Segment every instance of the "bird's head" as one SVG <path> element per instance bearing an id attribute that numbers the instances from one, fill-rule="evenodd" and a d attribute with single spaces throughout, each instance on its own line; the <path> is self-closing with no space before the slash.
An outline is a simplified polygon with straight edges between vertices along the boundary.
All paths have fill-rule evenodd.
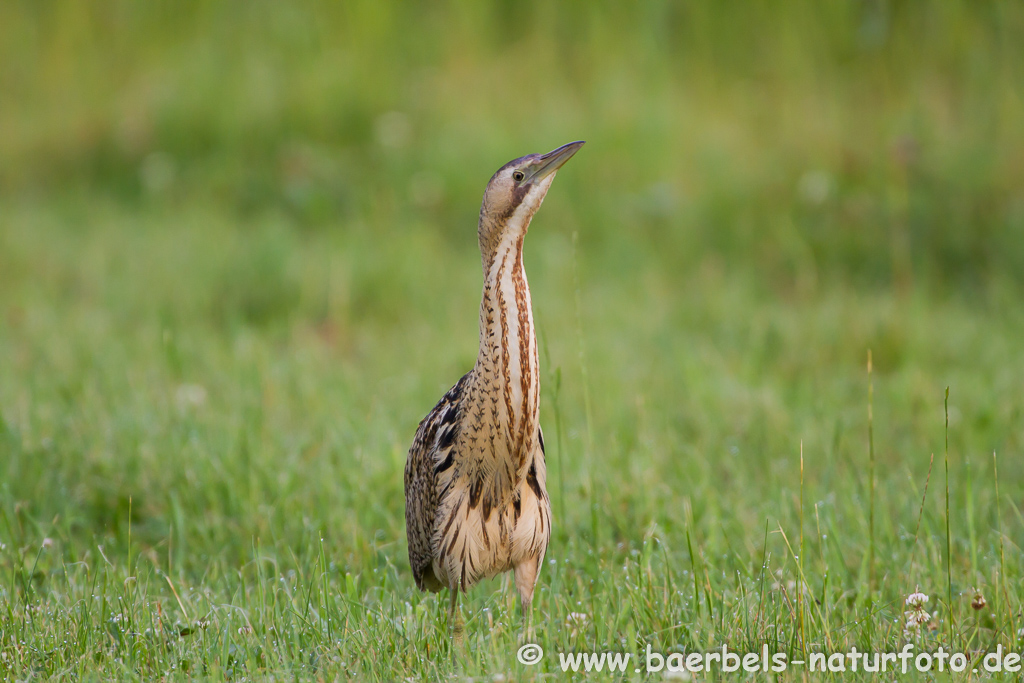
<path id="1" fill-rule="evenodd" d="M 532 154 L 514 160 L 501 167 L 491 178 L 484 193 L 478 231 L 479 242 L 485 268 L 503 241 L 507 239 L 517 241 L 526 233 L 531 219 L 540 206 L 559 168 L 567 162 L 583 145 L 584 141 L 577 141 L 562 146 L 545 154 Z"/>

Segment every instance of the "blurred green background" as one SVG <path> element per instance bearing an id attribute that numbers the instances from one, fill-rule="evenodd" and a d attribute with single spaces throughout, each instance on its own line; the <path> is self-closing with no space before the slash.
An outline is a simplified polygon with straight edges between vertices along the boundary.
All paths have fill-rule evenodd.
<path id="1" fill-rule="evenodd" d="M 684 270 L 714 257 L 784 288 L 836 280 L 874 287 L 945 283 L 950 289 L 1024 277 L 1022 179 L 1022 13 L 1014 2 L 903 3 L 853 1 L 836 3 L 654 2 L 623 8 L 614 3 L 431 3 L 413 8 L 389 3 L 4 3 L 0 175 L 7 204 L 87 194 L 115 203 L 169 211 L 204 203 L 246 222 L 274 213 L 299 233 L 343 231 L 398 238 L 423 229 L 459 248 L 472 228 L 476 197 L 489 173 L 508 157 L 578 138 L 590 140 L 587 160 L 560 189 L 590 248 L 614 254 L 643 252 L 644 269 Z"/>
<path id="2" fill-rule="evenodd" d="M 530 2 L 11 2 L 0 5 L 0 504 L 7 568 L 28 567 L 42 538 L 58 540 L 63 561 L 94 560 L 97 543 L 128 555 L 129 506 L 134 548 L 169 575 L 233 595 L 233 573 L 260 547 L 284 567 L 310 567 L 322 532 L 335 579 L 362 576 L 355 598 L 370 603 L 392 592 L 415 601 L 405 557 L 401 470 L 416 423 L 475 359 L 480 279 L 475 227 L 481 193 L 492 172 L 509 159 L 583 138 L 588 144 L 562 171 L 532 227 L 525 255 L 542 349 L 543 406 L 557 527 L 552 553 L 592 576 L 609 578 L 650 529 L 659 529 L 670 561 L 689 566 L 684 523 L 700 530 L 696 543 L 723 574 L 757 565 L 766 518 L 794 524 L 800 442 L 807 457 L 808 496 L 833 534 L 832 561 L 847 568 L 828 589 L 857 592 L 866 575 L 867 350 L 873 350 L 881 591 L 898 617 L 905 576 L 940 578 L 943 523 L 935 488 L 923 511 L 929 551 L 915 560 L 911 548 L 930 453 L 943 454 L 943 391 L 949 385 L 955 578 L 962 591 L 991 579 L 992 528 L 1002 519 L 1019 585 L 1024 431 L 1024 5 L 1011 2 Z M 991 488 L 992 450 L 1000 453 L 1001 501 Z M 539 609 L 556 613 L 563 594 L 555 590 Z M 579 581 L 569 569 L 541 581 Z M 151 589 L 176 610 L 162 581 Z"/>

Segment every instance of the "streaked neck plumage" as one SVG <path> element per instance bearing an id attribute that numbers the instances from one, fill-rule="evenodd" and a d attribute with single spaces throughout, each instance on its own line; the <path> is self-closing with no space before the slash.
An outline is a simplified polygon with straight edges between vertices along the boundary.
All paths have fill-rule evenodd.
<path id="1" fill-rule="evenodd" d="M 539 368 L 530 292 L 523 264 L 523 243 L 531 219 L 539 203 L 525 201 L 509 216 L 492 217 L 481 211 L 481 251 L 483 260 L 484 282 L 480 313 L 480 347 L 475 369 L 478 381 L 485 383 L 484 390 L 491 395 L 490 414 L 481 416 L 493 429 L 497 438 L 504 441 L 517 469 L 523 467 L 536 439 L 539 407 Z"/>

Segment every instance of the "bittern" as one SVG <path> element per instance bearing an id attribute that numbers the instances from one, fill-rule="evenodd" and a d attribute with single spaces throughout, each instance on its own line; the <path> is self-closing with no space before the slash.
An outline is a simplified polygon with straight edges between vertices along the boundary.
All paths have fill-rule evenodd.
<path id="1" fill-rule="evenodd" d="M 484 280 L 479 317 L 479 352 L 474 366 L 442 398 L 420 423 L 408 454 L 405 472 L 406 517 L 410 564 L 420 590 L 450 591 L 449 622 L 454 635 L 460 638 L 462 627 L 457 597 L 480 580 L 513 570 L 525 624 L 529 631 L 532 598 L 551 533 L 552 513 L 547 491 L 544 441 L 539 422 L 539 364 L 530 292 L 523 264 L 523 240 L 557 172 L 585 143 L 581 141 L 566 144 L 546 154 L 531 154 L 506 163 L 492 176 L 484 193 L 477 230 Z"/>

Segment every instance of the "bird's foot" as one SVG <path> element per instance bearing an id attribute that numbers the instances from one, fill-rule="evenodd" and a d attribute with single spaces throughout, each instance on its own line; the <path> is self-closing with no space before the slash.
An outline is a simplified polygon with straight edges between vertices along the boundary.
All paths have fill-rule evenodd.
<path id="1" fill-rule="evenodd" d="M 453 588 L 450 593 L 449 617 L 448 622 L 449 626 L 449 630 L 453 643 L 458 646 L 462 646 L 464 642 L 464 631 L 465 627 L 461 611 L 458 605 L 458 589 Z"/>
<path id="2" fill-rule="evenodd" d="M 452 617 L 450 625 L 450 632 L 453 643 L 461 647 L 465 641 L 465 625 L 460 613 L 459 615 Z"/>

